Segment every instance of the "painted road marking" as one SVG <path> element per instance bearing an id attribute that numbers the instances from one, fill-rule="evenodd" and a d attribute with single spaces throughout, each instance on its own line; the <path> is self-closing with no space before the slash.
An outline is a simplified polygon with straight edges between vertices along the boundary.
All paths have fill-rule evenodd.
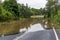
<path id="1" fill-rule="evenodd" d="M 12 40 L 17 40 L 21 38 L 23 38 L 23 35 L 24 37 L 27 33 L 26 31 L 24 34 L 18 37 L 17 37 L 14 39 Z"/>
<path id="2" fill-rule="evenodd" d="M 58 36 L 55 29 L 54 28 L 53 26 L 54 35 L 55 33 L 56 40 L 59 40 Z"/>

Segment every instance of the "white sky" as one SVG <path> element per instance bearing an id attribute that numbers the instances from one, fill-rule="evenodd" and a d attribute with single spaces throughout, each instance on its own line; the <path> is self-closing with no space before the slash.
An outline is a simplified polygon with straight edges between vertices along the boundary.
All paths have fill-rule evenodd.
<path id="1" fill-rule="evenodd" d="M 45 0 L 18 0 L 18 3 L 26 5 L 26 3 L 27 3 L 29 7 L 39 9 L 40 8 L 44 8 L 46 3 L 48 2 Z"/>

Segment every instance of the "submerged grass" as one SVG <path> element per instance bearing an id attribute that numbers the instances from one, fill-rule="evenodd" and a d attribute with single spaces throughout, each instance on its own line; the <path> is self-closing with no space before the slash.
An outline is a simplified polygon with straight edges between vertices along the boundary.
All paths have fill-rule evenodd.
<path id="1" fill-rule="evenodd" d="M 0 35 L 4 35 L 2 34 L 7 35 L 19 33 L 19 30 L 23 28 L 27 28 L 28 30 L 28 26 L 29 28 L 30 24 L 34 24 L 38 23 L 42 24 L 43 28 L 45 24 L 43 21 L 44 19 L 31 18 L 20 18 L 20 20 L 11 21 L 7 22 L 0 22 Z M 51 27 L 55 27 L 56 29 L 60 29 L 60 25 L 55 23 L 52 23 L 55 25 L 51 25 Z"/>
<path id="2" fill-rule="evenodd" d="M 29 24 L 33 24 L 41 22 L 41 19 L 37 19 L 27 18 L 26 19 L 22 19 L 14 21 L 6 22 L 0 22 L 0 35 L 1 35 L 5 34 L 3 35 L 8 34 L 12 34 L 19 33 L 19 30 L 22 28 L 27 28 L 31 25 Z"/>

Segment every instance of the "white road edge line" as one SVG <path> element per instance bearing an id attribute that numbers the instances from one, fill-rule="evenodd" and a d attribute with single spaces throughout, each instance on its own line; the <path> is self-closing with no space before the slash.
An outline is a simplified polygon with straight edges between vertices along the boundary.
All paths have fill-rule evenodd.
<path id="1" fill-rule="evenodd" d="M 54 28 L 53 26 L 54 35 L 55 33 L 56 40 L 59 40 L 58 36 L 55 29 Z"/>
<path id="2" fill-rule="evenodd" d="M 14 39 L 12 40 L 17 40 L 21 38 L 26 35 L 27 32 L 25 32 L 25 33 L 18 37 L 17 37 Z"/>

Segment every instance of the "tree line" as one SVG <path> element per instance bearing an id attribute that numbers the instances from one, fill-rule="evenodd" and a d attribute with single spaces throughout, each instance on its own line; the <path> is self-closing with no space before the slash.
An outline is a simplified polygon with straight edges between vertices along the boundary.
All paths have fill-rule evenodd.
<path id="1" fill-rule="evenodd" d="M 46 5 L 46 11 L 48 20 L 50 20 L 55 23 L 58 24 L 60 24 L 60 3 L 58 1 L 60 0 L 48 0 L 47 4 Z"/>
<path id="2" fill-rule="evenodd" d="M 6 0 L 3 2 L 0 1 L 0 21 L 4 21 L 13 20 L 19 20 L 21 18 L 30 18 L 30 16 L 35 15 L 45 15 L 45 17 L 46 17 L 50 20 L 51 18 L 52 21 L 60 23 L 60 17 L 59 19 L 60 15 L 60 3 L 59 5 L 58 0 L 46 0 L 48 1 L 45 8 L 43 8 L 37 9 L 28 7 L 28 4 L 26 2 L 26 6 L 23 4 L 21 4 L 17 3 L 17 0 Z"/>
<path id="3" fill-rule="evenodd" d="M 35 15 L 40 15 L 44 14 L 44 12 L 42 12 L 46 10 L 41 8 L 39 9 L 37 9 L 28 7 L 28 4 L 26 4 L 26 6 L 23 4 L 21 4 L 17 3 L 17 0 L 6 0 L 3 2 L 0 1 L 0 21 L 5 21 L 12 20 L 16 20 L 20 18 L 30 18 L 30 16 Z"/>

